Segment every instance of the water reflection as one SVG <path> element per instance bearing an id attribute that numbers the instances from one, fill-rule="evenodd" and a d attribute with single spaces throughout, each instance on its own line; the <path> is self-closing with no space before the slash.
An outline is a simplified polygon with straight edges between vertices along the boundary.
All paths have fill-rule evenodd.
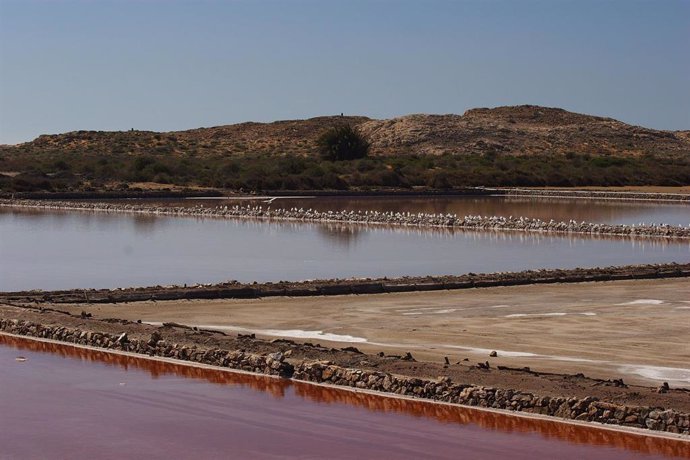
<path id="1" fill-rule="evenodd" d="M 295 208 L 314 209 L 319 211 L 338 210 L 360 210 L 400 212 L 447 213 L 460 215 L 505 216 L 519 216 L 549 220 L 566 221 L 571 220 L 613 224 L 664 223 L 674 225 L 690 226 L 690 204 L 686 203 L 611 200 L 490 196 L 473 197 L 469 196 L 435 196 L 433 197 L 325 197 L 303 198 L 279 198 L 272 203 L 273 208 Z M 192 206 L 202 204 L 207 206 L 224 205 L 247 205 L 248 200 L 214 200 L 190 199 L 188 200 L 167 200 L 163 202 L 173 205 Z M 253 200 L 249 203 L 266 206 L 259 200 Z"/>
<path id="2" fill-rule="evenodd" d="M 133 216 L 133 221 L 135 232 L 144 234 L 154 232 L 155 228 L 161 221 L 154 216 L 137 214 Z"/>
<path id="3" fill-rule="evenodd" d="M 204 381 L 217 385 L 238 386 L 269 394 L 275 398 L 283 399 L 291 388 L 299 398 L 323 404 L 343 405 L 361 408 L 374 412 L 396 413 L 431 419 L 447 424 L 476 425 L 486 429 L 505 432 L 537 433 L 546 438 L 566 441 L 571 443 L 600 446 L 610 446 L 637 452 L 668 456 L 689 457 L 688 443 L 669 439 L 643 436 L 637 434 L 605 430 L 544 420 L 508 416 L 500 413 L 476 410 L 469 408 L 404 399 L 400 399 L 307 384 L 262 376 L 180 365 L 171 363 L 103 352 L 53 343 L 41 342 L 0 334 L 0 345 L 33 352 L 48 353 L 67 358 L 102 364 L 126 370 L 133 369 L 147 372 L 154 380 L 167 375 Z"/>
<path id="4" fill-rule="evenodd" d="M 651 263 L 684 262 L 690 259 L 690 240 L 659 238 L 630 238 L 600 235 L 562 234 L 510 231 L 485 231 L 407 226 L 355 225 L 336 223 L 311 223 L 295 221 L 241 220 L 216 218 L 162 217 L 115 213 L 42 211 L 2 208 L 0 214 L 0 291 L 39 289 L 95 288 L 221 282 L 233 279 L 244 282 L 313 279 L 318 278 L 419 276 L 494 272 L 546 268 L 569 268 Z"/>
<path id="5" fill-rule="evenodd" d="M 128 214 L 126 219 L 121 219 L 122 215 L 111 213 L 103 213 L 88 211 L 48 210 L 28 208 L 22 208 L 2 207 L 0 211 L 0 220 L 17 222 L 22 221 L 36 225 L 49 226 L 57 231 L 74 225 L 75 215 L 79 215 L 78 224 L 79 230 L 90 231 L 107 231 L 114 227 L 122 228 L 124 224 L 136 233 L 143 235 L 149 234 L 171 223 L 156 216 L 141 214 Z"/>
<path id="6" fill-rule="evenodd" d="M 184 219 L 201 224 L 208 221 L 219 220 L 236 223 L 235 227 L 248 227 L 256 230 L 266 228 L 272 231 L 286 231 L 297 233 L 305 229 L 315 229 L 316 233 L 327 239 L 346 245 L 367 233 L 393 233 L 416 237 L 451 238 L 459 234 L 477 235 L 481 239 L 485 234 L 495 240 L 519 242 L 532 241 L 548 241 L 560 240 L 579 241 L 584 239 L 599 240 L 621 240 L 630 241 L 632 247 L 652 247 L 685 245 L 690 247 L 690 241 L 677 240 L 655 237 L 646 238 L 642 236 L 629 237 L 612 235 L 562 234 L 486 229 L 481 230 L 444 227 L 394 226 L 389 225 L 331 222 L 322 223 L 244 218 L 240 219 L 228 219 L 220 217 L 206 217 L 190 216 L 180 217 L 160 216 L 131 213 L 113 213 L 82 210 L 49 210 L 3 207 L 0 211 L 0 219 L 7 216 L 60 229 L 74 221 L 78 215 L 79 227 L 85 230 L 109 230 L 115 225 L 122 227 L 122 223 L 130 223 L 135 234 L 146 235 L 174 224 L 177 219 Z"/>
<path id="7" fill-rule="evenodd" d="M 360 226 L 338 223 L 324 223 L 315 227 L 320 237 L 326 239 L 339 246 L 348 247 L 358 239 L 363 236 L 363 228 Z"/>

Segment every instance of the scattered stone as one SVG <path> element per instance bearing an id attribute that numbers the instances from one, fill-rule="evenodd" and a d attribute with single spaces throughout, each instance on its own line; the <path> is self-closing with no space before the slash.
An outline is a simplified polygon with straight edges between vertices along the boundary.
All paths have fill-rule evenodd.
<path id="1" fill-rule="evenodd" d="M 164 322 L 161 327 L 168 328 L 179 328 L 191 330 L 192 328 L 189 326 L 173 322 Z"/>
<path id="2" fill-rule="evenodd" d="M 282 362 L 285 358 L 284 354 L 281 352 L 276 352 L 268 355 L 269 358 L 276 361 Z"/>
<path id="3" fill-rule="evenodd" d="M 491 357 L 496 357 L 498 356 L 496 351 L 491 351 L 489 355 Z"/>
<path id="4" fill-rule="evenodd" d="M 282 338 L 279 338 L 271 340 L 271 343 L 281 343 L 290 344 L 294 344 L 296 343 L 292 340 Z"/>
<path id="5" fill-rule="evenodd" d="M 360 350 L 355 347 L 351 346 L 349 346 L 347 347 L 341 348 L 342 351 L 350 352 L 358 354 L 363 354 Z"/>
<path id="6" fill-rule="evenodd" d="M 119 336 L 117 337 L 115 341 L 118 343 L 123 344 L 125 344 L 129 342 L 129 339 L 126 332 L 124 332 Z"/>
<path id="7" fill-rule="evenodd" d="M 154 331 L 151 335 L 149 341 L 146 343 L 150 346 L 154 346 L 160 341 L 162 337 L 160 333 L 158 331 Z"/>

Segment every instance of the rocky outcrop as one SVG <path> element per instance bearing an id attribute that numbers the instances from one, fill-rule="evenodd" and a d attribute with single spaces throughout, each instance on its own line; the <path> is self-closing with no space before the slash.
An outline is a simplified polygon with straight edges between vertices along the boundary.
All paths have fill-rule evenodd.
<path id="1" fill-rule="evenodd" d="M 111 334 L 60 326 L 47 326 L 32 322 L 13 319 L 0 319 L 0 331 L 24 336 L 42 338 L 112 350 L 117 350 L 194 362 L 264 374 L 291 378 L 296 380 L 348 387 L 450 403 L 539 414 L 575 420 L 588 421 L 688 435 L 690 431 L 690 415 L 670 409 L 621 405 L 600 401 L 593 397 L 575 398 L 541 396 L 516 390 L 494 388 L 454 383 L 448 378 L 431 380 L 399 376 L 388 373 L 346 368 L 322 361 L 303 361 L 292 365 L 286 358 L 288 353 L 253 354 L 238 350 L 230 351 L 212 348 L 187 347 L 165 341 L 159 333 L 154 332 L 147 338 L 130 338 L 127 333 Z"/>
<path id="2" fill-rule="evenodd" d="M 520 217 L 488 216 L 474 216 L 470 215 L 462 217 L 452 214 L 364 211 L 321 211 L 299 208 L 286 209 L 257 206 L 176 207 L 145 204 L 129 204 L 115 203 L 1 199 L 0 206 L 61 210 L 73 210 L 99 212 L 144 214 L 160 216 L 170 216 L 245 219 L 258 219 L 292 221 L 357 224 L 449 228 L 464 230 L 491 231 L 515 231 L 549 233 L 597 235 L 652 238 L 658 237 L 669 238 L 690 238 L 690 227 L 664 225 L 639 225 L 609 224 L 569 221 L 543 221 L 539 219 Z"/>

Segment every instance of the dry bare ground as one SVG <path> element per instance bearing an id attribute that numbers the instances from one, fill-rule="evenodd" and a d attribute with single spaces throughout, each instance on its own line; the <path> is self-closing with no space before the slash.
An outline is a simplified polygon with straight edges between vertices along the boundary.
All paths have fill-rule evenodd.
<path id="1" fill-rule="evenodd" d="M 493 365 L 516 367 L 528 366 L 534 370 L 562 373 L 581 373 L 603 379 L 622 378 L 626 381 L 653 386 L 666 381 L 675 387 L 690 387 L 690 344 L 687 340 L 687 331 L 690 324 L 690 281 L 686 279 L 669 279 L 547 285 L 534 285 L 449 291 L 297 298 L 286 297 L 255 299 L 138 302 L 126 304 L 80 305 L 55 307 L 78 313 L 84 310 L 99 318 L 113 317 L 154 323 L 173 322 L 231 333 L 253 333 L 268 338 L 280 337 L 340 346 L 353 345 L 365 351 L 403 354 L 410 351 L 417 359 L 442 363 L 447 356 L 453 364 L 467 358 L 471 363 L 489 361 Z M 497 357 L 488 356 L 495 349 Z"/>

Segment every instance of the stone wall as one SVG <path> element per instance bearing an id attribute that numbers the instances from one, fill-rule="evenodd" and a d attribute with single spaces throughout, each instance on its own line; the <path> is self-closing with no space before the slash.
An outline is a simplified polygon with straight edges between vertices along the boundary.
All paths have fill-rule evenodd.
<path id="1" fill-rule="evenodd" d="M 491 388 L 464 384 L 455 384 L 450 379 L 430 380 L 397 376 L 387 373 L 345 368 L 326 362 L 313 361 L 291 364 L 286 359 L 288 353 L 277 352 L 265 355 L 252 354 L 243 352 L 182 346 L 166 342 L 156 331 L 147 339 L 130 339 L 125 333 L 116 335 L 56 326 L 46 326 L 28 321 L 0 319 L 0 331 L 25 336 L 43 338 L 113 350 L 118 350 L 188 361 L 264 374 L 288 377 L 297 380 L 336 385 L 464 405 L 533 413 L 570 419 L 677 433 L 690 435 L 690 414 L 658 408 L 617 405 L 600 401 L 591 397 L 586 398 L 544 397 L 516 390 Z"/>
<path id="2" fill-rule="evenodd" d="M 43 338 L 113 350 L 125 351 L 153 356 L 163 357 L 195 362 L 222 367 L 227 367 L 257 373 L 290 377 L 293 373 L 294 367 L 286 362 L 282 353 L 275 353 L 264 356 L 246 353 L 239 351 L 228 351 L 217 349 L 205 349 L 193 347 L 181 346 L 163 341 L 160 335 L 154 332 L 148 340 L 130 339 L 126 333 L 118 335 L 68 328 L 60 326 L 44 326 L 40 324 L 25 321 L 0 319 L 0 331 L 25 336 Z"/>
<path id="3" fill-rule="evenodd" d="M 501 389 L 462 384 L 455 384 L 447 378 L 436 381 L 394 376 L 390 374 L 343 368 L 325 363 L 303 363 L 296 366 L 293 379 L 353 387 L 464 405 L 533 413 L 582 421 L 591 421 L 608 424 L 685 434 L 690 434 L 690 415 L 660 408 L 618 405 L 600 401 L 593 397 L 584 398 L 544 397 L 509 389 Z"/>

